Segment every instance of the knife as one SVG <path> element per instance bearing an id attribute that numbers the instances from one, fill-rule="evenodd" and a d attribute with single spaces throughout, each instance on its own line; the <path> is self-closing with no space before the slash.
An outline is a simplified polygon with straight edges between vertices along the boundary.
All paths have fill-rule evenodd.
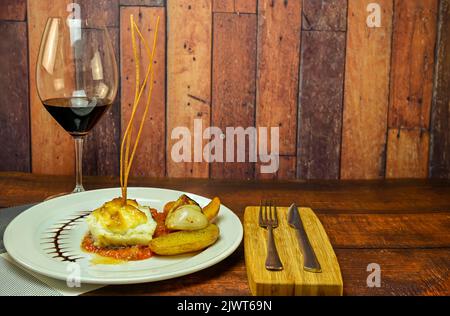
<path id="1" fill-rule="evenodd" d="M 289 209 L 288 214 L 288 222 L 290 226 L 296 229 L 299 245 L 302 251 L 303 255 L 303 267 L 305 271 L 311 272 L 318 273 L 322 272 L 321 267 L 314 252 L 307 235 L 302 222 L 299 211 L 296 205 L 292 204 Z"/>

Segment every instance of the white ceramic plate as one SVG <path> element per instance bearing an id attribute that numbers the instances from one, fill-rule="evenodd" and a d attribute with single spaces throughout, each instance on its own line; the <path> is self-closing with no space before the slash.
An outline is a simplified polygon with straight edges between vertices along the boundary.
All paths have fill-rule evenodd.
<path id="1" fill-rule="evenodd" d="M 222 204 L 216 223 L 220 229 L 220 236 L 216 243 L 199 253 L 168 257 L 154 256 L 145 260 L 113 265 L 93 264 L 91 255 L 82 251 L 80 247 L 81 240 L 88 230 L 87 226 L 83 218 L 73 221 L 79 216 L 100 206 L 105 202 L 121 195 L 120 188 L 96 190 L 63 196 L 39 204 L 29 209 L 18 216 L 10 223 L 4 234 L 4 245 L 10 256 L 23 266 L 38 273 L 61 280 L 74 279 L 80 278 L 81 283 L 104 284 L 126 284 L 150 282 L 174 278 L 195 272 L 214 265 L 232 254 L 241 242 L 243 234 L 242 224 L 237 216 L 229 209 Z M 179 191 L 155 188 L 128 188 L 128 197 L 137 200 L 140 205 L 147 205 L 161 212 L 166 202 L 177 199 L 181 194 L 186 194 L 199 203 L 202 207 L 209 203 L 210 199 L 197 195 Z M 56 249 L 53 243 L 56 229 L 60 228 L 66 224 L 58 238 L 58 245 L 61 249 L 61 254 L 68 259 L 80 258 L 76 262 L 64 261 L 59 257 L 53 258 L 57 253 L 50 254 Z"/>

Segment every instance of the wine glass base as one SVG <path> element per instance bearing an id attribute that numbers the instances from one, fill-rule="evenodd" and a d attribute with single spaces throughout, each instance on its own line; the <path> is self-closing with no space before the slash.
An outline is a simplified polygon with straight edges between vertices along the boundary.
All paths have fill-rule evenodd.
<path id="1" fill-rule="evenodd" d="M 77 185 L 71 193 L 75 193 L 84 192 L 85 190 L 83 186 L 81 185 Z"/>

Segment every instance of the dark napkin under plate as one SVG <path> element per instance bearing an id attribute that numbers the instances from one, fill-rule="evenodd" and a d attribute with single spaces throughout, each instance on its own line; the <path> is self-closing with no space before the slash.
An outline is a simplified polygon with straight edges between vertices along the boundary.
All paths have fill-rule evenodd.
<path id="1" fill-rule="evenodd" d="M 24 205 L 8 208 L 0 209 L 0 253 L 2 253 L 6 251 L 4 247 L 3 238 L 4 232 L 9 223 L 18 215 L 24 211 L 36 204 L 27 204 L 29 205 Z"/>

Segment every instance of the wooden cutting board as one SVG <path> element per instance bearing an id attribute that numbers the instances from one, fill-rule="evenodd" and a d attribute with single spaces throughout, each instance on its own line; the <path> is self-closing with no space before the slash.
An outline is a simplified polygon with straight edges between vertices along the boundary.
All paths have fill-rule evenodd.
<path id="1" fill-rule="evenodd" d="M 305 229 L 322 269 L 322 273 L 313 273 L 305 271 L 302 264 L 302 254 L 298 244 L 296 232 L 287 222 L 287 207 L 278 207 L 278 214 L 279 226 L 274 231 L 274 237 L 280 257 L 284 267 L 283 271 L 269 271 L 265 269 L 265 264 L 267 241 L 267 231 L 258 225 L 259 207 L 247 207 L 244 216 L 244 237 L 245 259 L 249 284 L 252 295 L 343 295 L 343 283 L 339 263 L 325 231 L 319 219 L 310 208 L 299 208 L 301 216 Z"/>

